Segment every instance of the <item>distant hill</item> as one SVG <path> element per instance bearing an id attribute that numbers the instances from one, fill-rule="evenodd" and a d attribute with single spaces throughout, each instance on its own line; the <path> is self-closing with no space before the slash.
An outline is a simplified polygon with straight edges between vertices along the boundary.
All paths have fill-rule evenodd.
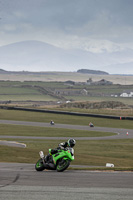
<path id="1" fill-rule="evenodd" d="M 77 49 L 63 49 L 47 43 L 38 41 L 28 40 L 29 41 L 24 41 L 11 44 L 3 46 L 0 46 L 0 68 L 10 71 L 29 71 L 31 72 L 36 71 L 41 72 L 52 71 L 75 72 L 79 69 L 85 68 L 86 69 L 92 69 L 97 71 L 101 69 L 112 74 L 120 74 L 118 73 L 127 74 L 131 74 L 133 66 L 133 50 L 129 49 L 125 49 L 121 51 L 113 52 L 107 52 L 107 51 L 100 53 L 93 53 L 89 51 L 85 50 Z M 7 73 L 3 71 L 0 71 L 2 73 Z M 93 71 L 91 70 L 91 74 Z"/>
<path id="2" fill-rule="evenodd" d="M 103 71 L 95 70 L 81 69 L 77 71 L 77 73 L 81 73 L 90 74 L 105 75 L 109 75 L 109 73 Z"/>
<path id="3" fill-rule="evenodd" d="M 0 69 L 0 73 L 3 74 L 8 73 L 6 70 Z"/>
<path id="4" fill-rule="evenodd" d="M 71 51 L 62 49 L 46 43 L 38 41 L 22 41 L 24 42 L 19 42 L 0 47 L 0 68 L 8 69 L 8 71 L 15 71 L 13 70 L 22 71 L 27 71 L 28 68 L 28 71 L 74 71 L 74 67 L 75 65 L 75 71 L 77 70 L 76 68 L 82 66 L 83 62 L 87 63 L 89 58 L 89 55 L 85 55 L 86 52 L 83 53 L 83 55 L 79 56 L 79 52 L 80 54 L 81 52 L 73 50 Z"/>

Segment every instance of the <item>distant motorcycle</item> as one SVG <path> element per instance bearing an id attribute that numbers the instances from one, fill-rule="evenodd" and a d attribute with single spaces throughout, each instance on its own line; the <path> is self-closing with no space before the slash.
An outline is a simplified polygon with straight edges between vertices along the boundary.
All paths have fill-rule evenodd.
<path id="1" fill-rule="evenodd" d="M 94 127 L 93 123 L 90 122 L 89 125 L 90 127 Z"/>
<path id="2" fill-rule="evenodd" d="M 53 125 L 54 125 L 54 121 L 51 120 L 50 124 Z"/>
<path id="3" fill-rule="evenodd" d="M 68 147 L 64 149 L 59 149 L 56 153 L 50 156 L 49 161 L 47 164 L 45 161 L 45 157 L 43 151 L 40 151 L 39 153 L 41 158 L 39 159 L 35 165 L 35 169 L 38 171 L 42 171 L 46 169 L 51 170 L 55 170 L 59 172 L 61 172 L 65 170 L 69 167 L 70 163 L 70 162 L 74 160 L 74 149 L 70 147 Z M 49 149 L 49 154 L 51 151 L 51 149 Z"/>

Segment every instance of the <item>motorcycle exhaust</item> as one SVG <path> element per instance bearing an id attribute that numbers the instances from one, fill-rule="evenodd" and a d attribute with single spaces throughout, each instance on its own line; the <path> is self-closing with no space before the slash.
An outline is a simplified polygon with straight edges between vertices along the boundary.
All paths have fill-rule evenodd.
<path id="1" fill-rule="evenodd" d="M 51 169 L 55 170 L 56 168 L 56 166 L 52 163 L 45 163 L 44 159 L 45 157 L 43 151 L 40 151 L 39 154 L 42 159 L 44 167 L 47 169 Z"/>

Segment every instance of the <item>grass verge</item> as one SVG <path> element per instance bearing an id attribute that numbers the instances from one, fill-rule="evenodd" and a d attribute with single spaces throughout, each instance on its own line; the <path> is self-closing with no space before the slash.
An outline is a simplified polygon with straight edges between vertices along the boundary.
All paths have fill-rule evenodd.
<path id="1" fill-rule="evenodd" d="M 51 119 L 52 120 L 56 123 L 64 124 L 83 125 L 88 125 L 90 121 L 96 126 L 102 127 L 106 127 L 121 128 L 133 129 L 133 125 L 132 121 L 128 120 L 120 120 L 112 119 L 96 118 L 92 117 L 76 116 L 59 114 L 45 113 L 35 112 L 23 111 L 5 110 L 1 109 L 0 112 L 0 119 L 3 120 L 3 119 L 8 120 L 27 121 L 43 122 L 50 123 Z"/>
<path id="2" fill-rule="evenodd" d="M 86 167 L 82 168 L 76 167 L 69 167 L 69 170 L 82 170 L 95 171 L 125 171 L 123 172 L 128 171 L 133 171 L 133 168 L 111 168 L 105 167 L 107 168 L 102 167 L 98 168 L 100 167 Z"/>
<path id="3" fill-rule="evenodd" d="M 34 127 L 30 126 L 14 125 L 0 124 L 0 135 L 24 136 L 34 136 L 51 137 L 100 137 L 116 135 L 115 133 L 103 132 L 94 131 L 80 130 L 64 129 L 60 128 L 56 128 L 50 127 L 52 128 L 44 127 Z"/>
<path id="4" fill-rule="evenodd" d="M 132 152 L 133 146 L 133 139 L 129 139 L 123 140 L 103 140 L 97 141 L 99 140 L 93 141 L 89 140 L 83 141 L 77 141 L 75 148 L 75 160 L 70 164 L 75 165 L 82 165 L 95 166 L 99 166 L 99 169 L 104 166 L 108 163 L 113 163 L 115 166 L 115 168 L 123 169 L 129 169 L 133 168 L 133 156 Z M 57 145 L 61 142 L 63 141 L 59 140 L 19 140 L 17 139 L 16 141 L 24 143 L 28 146 L 24 149 L 21 148 L 4 146 L 0 146 L 0 151 L 1 153 L 0 158 L 0 162 L 9 162 L 30 163 L 36 163 L 36 162 L 39 158 L 39 156 L 38 151 L 43 150 L 46 156 L 47 152 L 48 154 L 48 149 L 57 147 Z"/>

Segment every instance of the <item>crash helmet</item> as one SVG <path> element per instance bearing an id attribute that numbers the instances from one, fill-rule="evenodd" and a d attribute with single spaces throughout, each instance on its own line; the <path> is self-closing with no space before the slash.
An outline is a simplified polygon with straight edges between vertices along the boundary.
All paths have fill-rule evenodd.
<path id="1" fill-rule="evenodd" d="M 75 140 L 71 138 L 71 139 L 68 140 L 68 146 L 70 147 L 74 147 L 76 143 L 76 141 Z"/>

